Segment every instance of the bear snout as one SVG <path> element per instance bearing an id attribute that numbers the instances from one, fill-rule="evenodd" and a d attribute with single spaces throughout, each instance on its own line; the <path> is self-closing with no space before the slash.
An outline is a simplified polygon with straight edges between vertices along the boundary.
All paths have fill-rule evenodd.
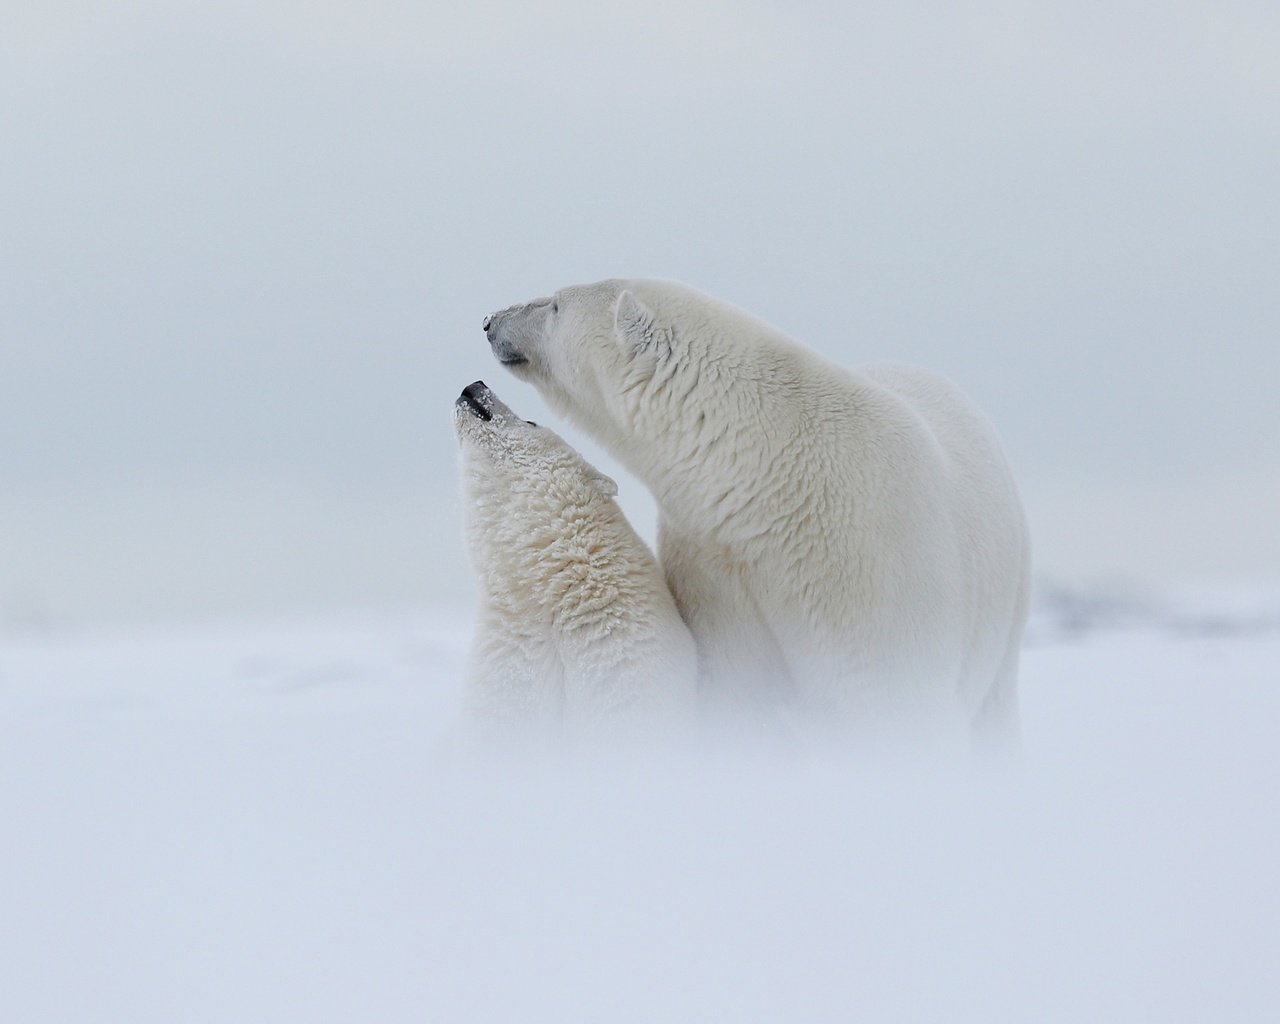
<path id="1" fill-rule="evenodd" d="M 488 422 L 492 420 L 492 412 L 493 396 L 483 381 L 476 381 L 463 389 L 458 400 L 458 405 L 464 405 L 483 421 Z"/>
<path id="2" fill-rule="evenodd" d="M 509 324 L 504 330 L 504 326 L 510 319 L 510 315 L 515 306 L 511 308 L 487 315 L 483 321 L 483 328 L 494 355 L 501 363 L 510 367 L 527 363 L 528 359 L 517 347 L 511 336 L 512 330 Z"/>

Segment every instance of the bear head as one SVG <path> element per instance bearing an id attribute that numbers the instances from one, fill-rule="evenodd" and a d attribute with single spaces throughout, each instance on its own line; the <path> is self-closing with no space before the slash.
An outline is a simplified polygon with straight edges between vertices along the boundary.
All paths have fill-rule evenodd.
<path id="1" fill-rule="evenodd" d="M 484 318 L 484 330 L 494 356 L 519 378 L 534 384 L 550 407 L 571 420 L 645 481 L 669 513 L 668 497 L 679 491 L 691 496 L 711 478 L 741 479 L 767 465 L 815 412 L 809 399 L 795 402 L 809 357 L 776 329 L 745 312 L 677 282 L 643 279 L 611 280 L 559 289 L 553 296 L 507 307 Z M 731 434 L 733 445 L 720 443 Z"/>
<path id="2" fill-rule="evenodd" d="M 524 508 L 553 510 L 586 505 L 613 498 L 618 491 L 615 482 L 592 466 L 556 433 L 514 413 L 480 380 L 466 387 L 455 402 L 454 423 L 461 450 L 466 481 L 473 497 L 482 499 L 481 504 L 499 515 L 509 512 L 519 518 Z"/>
<path id="3" fill-rule="evenodd" d="M 679 409 L 665 408 L 689 392 L 677 378 L 686 370 L 695 372 L 704 355 L 697 349 L 706 332 L 682 329 L 704 319 L 696 307 L 703 298 L 691 289 L 670 282 L 616 279 L 563 288 L 552 296 L 514 305 L 484 317 L 484 330 L 494 356 L 516 376 L 534 384 L 552 408 L 574 421 L 617 453 L 623 439 L 649 434 L 657 427 L 669 427 L 679 420 Z"/>

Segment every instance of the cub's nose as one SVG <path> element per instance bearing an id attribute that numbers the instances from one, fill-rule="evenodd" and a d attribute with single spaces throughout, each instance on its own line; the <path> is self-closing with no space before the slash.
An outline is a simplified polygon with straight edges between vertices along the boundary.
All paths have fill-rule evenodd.
<path id="1" fill-rule="evenodd" d="M 491 421 L 493 413 L 493 395 L 482 381 L 476 381 L 463 389 L 456 405 L 467 408 L 482 421 L 487 422 Z"/>
<path id="2" fill-rule="evenodd" d="M 494 321 L 495 317 L 491 314 L 484 317 L 482 327 L 487 336 Z"/>

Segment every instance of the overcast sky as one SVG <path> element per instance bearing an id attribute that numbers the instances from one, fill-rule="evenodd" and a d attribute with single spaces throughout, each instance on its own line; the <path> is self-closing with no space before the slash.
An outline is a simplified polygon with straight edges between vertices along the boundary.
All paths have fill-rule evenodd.
<path id="1" fill-rule="evenodd" d="M 524 415 L 560 425 L 489 357 L 479 324 L 487 311 L 573 283 L 613 276 L 675 277 L 749 308 L 835 359 L 919 362 L 957 379 L 996 420 L 1027 499 L 1041 578 L 1073 581 L 1280 578 L 1280 8 L 1273 4 L 1003 4 L 559 3 L 28 3 L 0 10 L 0 609 L 12 620 L 94 621 L 176 615 L 299 614 L 322 608 L 456 601 L 473 593 L 461 540 L 451 399 L 480 376 Z M 641 487 L 622 478 L 624 507 L 650 537 L 654 510 Z M 619 476 L 579 434 L 564 434 Z"/>

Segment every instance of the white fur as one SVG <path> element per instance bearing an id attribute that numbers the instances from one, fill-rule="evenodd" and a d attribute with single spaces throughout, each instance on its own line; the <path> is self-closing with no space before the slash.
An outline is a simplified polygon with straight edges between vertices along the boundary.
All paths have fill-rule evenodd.
<path id="1" fill-rule="evenodd" d="M 952 384 L 922 370 L 888 364 L 841 368 L 744 312 L 674 282 L 613 280 L 563 289 L 553 297 L 505 309 L 485 322 L 494 354 L 643 479 L 660 505 L 660 556 L 672 591 L 697 641 L 705 706 L 754 707 L 822 729 L 883 720 L 975 724 L 1008 734 L 1015 724 L 1017 660 L 1027 605 L 1029 550 L 1021 504 L 997 438 L 988 421 Z"/>
<path id="2" fill-rule="evenodd" d="M 481 393 L 491 419 L 485 422 L 461 398 L 455 410 L 455 425 L 461 447 L 470 553 L 480 581 L 481 611 L 467 678 L 466 718 L 471 730 L 503 738 L 594 743 L 626 739 L 638 734 L 675 736 L 694 723 L 696 696 L 696 652 L 691 634 L 681 619 L 656 560 L 613 501 L 617 487 L 551 430 L 523 421 L 485 389 Z"/>

